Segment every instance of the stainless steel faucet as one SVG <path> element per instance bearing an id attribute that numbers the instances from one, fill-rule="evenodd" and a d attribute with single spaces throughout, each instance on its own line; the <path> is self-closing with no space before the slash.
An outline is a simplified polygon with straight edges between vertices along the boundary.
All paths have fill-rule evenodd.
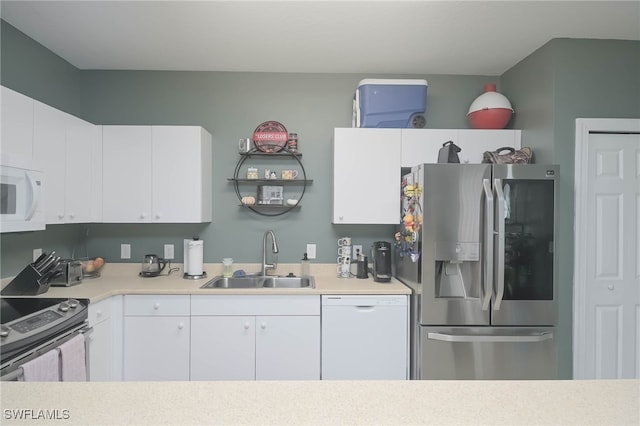
<path id="1" fill-rule="evenodd" d="M 275 262 L 271 264 L 267 264 L 267 254 L 266 256 L 267 248 L 267 237 L 271 234 L 272 244 L 272 253 L 278 253 L 278 248 L 275 234 L 272 229 L 265 232 L 263 239 L 263 245 L 262 268 L 261 272 L 262 276 L 267 276 L 267 270 L 272 269 L 276 269 L 277 263 Z"/>

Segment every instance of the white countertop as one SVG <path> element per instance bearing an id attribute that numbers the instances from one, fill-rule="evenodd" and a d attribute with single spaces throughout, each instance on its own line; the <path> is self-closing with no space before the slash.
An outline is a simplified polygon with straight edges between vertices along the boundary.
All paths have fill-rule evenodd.
<path id="1" fill-rule="evenodd" d="M 1 382 L 2 424 L 117 425 L 152 425 L 171 424 L 182 425 L 241 424 L 298 425 L 320 424 L 413 425 L 636 425 L 640 424 L 640 380 L 601 381 L 355 381 L 207 382 L 39 383 Z M 37 418 L 47 413 L 63 419 L 45 421 Z M 17 420 L 17 415 L 30 416 L 30 420 Z"/>
<path id="2" fill-rule="evenodd" d="M 311 264 L 311 274 L 315 279 L 315 288 L 288 289 L 284 288 L 223 289 L 200 289 L 202 285 L 222 272 L 222 264 L 205 264 L 204 270 L 209 274 L 207 278 L 195 280 L 183 279 L 182 264 L 171 264 L 181 269 L 167 276 L 168 266 L 161 276 L 149 278 L 139 277 L 140 263 L 111 263 L 105 265 L 99 278 L 84 279 L 80 284 L 68 287 L 57 287 L 51 286 L 47 292 L 37 297 L 69 297 L 89 299 L 92 303 L 117 294 L 255 294 L 270 295 L 296 294 L 300 295 L 309 294 L 317 295 L 330 294 L 382 295 L 389 294 L 410 294 L 412 290 L 393 278 L 388 284 L 375 282 L 370 273 L 368 279 L 359 279 L 355 277 L 345 279 L 337 277 L 335 264 Z M 269 275 L 287 275 L 288 273 L 299 274 L 300 264 L 282 264 L 274 271 L 269 271 Z M 234 270 L 244 269 L 249 274 L 260 270 L 260 264 L 235 264 Z M 10 279 L 2 279 L 3 285 L 9 284 Z"/>

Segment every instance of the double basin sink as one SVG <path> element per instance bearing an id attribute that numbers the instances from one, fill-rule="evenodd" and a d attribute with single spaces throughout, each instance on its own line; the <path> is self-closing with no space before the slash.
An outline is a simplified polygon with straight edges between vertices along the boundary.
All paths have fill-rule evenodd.
<path id="1" fill-rule="evenodd" d="M 258 276 L 252 275 L 241 277 L 227 277 L 217 276 L 200 287 L 204 289 L 209 288 L 243 289 L 258 288 L 315 288 L 315 281 L 313 277 L 309 276 L 302 277 L 292 276 Z"/>

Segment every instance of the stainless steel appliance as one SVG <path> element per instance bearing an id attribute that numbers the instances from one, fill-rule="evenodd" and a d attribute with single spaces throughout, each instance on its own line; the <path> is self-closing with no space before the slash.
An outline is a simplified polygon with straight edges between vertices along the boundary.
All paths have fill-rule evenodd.
<path id="1" fill-rule="evenodd" d="M 44 199 L 44 173 L 35 169 L 31 159 L 3 154 L 0 157 L 0 233 L 11 232 L 41 230 L 45 230 L 45 223 L 43 203 Z"/>
<path id="2" fill-rule="evenodd" d="M 384 241 L 377 241 L 373 243 L 372 248 L 373 269 L 372 270 L 374 281 L 379 282 L 389 282 L 391 278 L 392 274 L 391 264 L 392 260 L 391 243 Z"/>
<path id="3" fill-rule="evenodd" d="M 83 278 L 82 266 L 82 262 L 78 260 L 70 260 L 62 259 L 58 267 L 59 274 L 53 277 L 50 281 L 50 286 L 72 286 L 81 283 Z"/>
<path id="4" fill-rule="evenodd" d="M 154 254 L 146 254 L 141 266 L 141 271 L 140 275 L 144 277 L 154 277 L 159 275 L 163 271 L 166 266 L 168 262 L 164 259 Z"/>
<path id="5" fill-rule="evenodd" d="M 88 325 L 88 300 L 81 299 L 20 297 L 0 298 L 1 329 L 0 334 L 0 380 L 5 381 L 18 380 L 22 374 L 22 365 L 31 360 L 59 346 L 63 343 L 79 334 L 86 334 L 92 332 Z M 85 342 L 85 353 L 88 375 L 88 346 Z"/>
<path id="6" fill-rule="evenodd" d="M 557 261 L 555 236 L 557 231 L 558 167 L 543 165 L 490 165 L 427 164 L 414 167 L 402 180 L 402 224 L 396 235 L 395 254 L 397 278 L 412 288 L 411 319 L 411 377 L 415 379 L 552 379 L 557 377 L 556 331 L 557 319 Z"/>

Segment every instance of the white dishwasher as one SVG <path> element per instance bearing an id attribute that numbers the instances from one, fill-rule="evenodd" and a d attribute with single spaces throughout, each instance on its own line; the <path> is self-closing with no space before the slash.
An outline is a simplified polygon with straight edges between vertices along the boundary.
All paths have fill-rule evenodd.
<path id="1" fill-rule="evenodd" d="M 378 380 L 408 380 L 408 351 L 409 341 L 408 297 L 404 295 L 388 295 L 354 296 L 327 295 L 322 297 L 322 311 L 321 315 L 322 339 L 321 376 L 323 380 L 363 380 L 367 379 Z"/>

